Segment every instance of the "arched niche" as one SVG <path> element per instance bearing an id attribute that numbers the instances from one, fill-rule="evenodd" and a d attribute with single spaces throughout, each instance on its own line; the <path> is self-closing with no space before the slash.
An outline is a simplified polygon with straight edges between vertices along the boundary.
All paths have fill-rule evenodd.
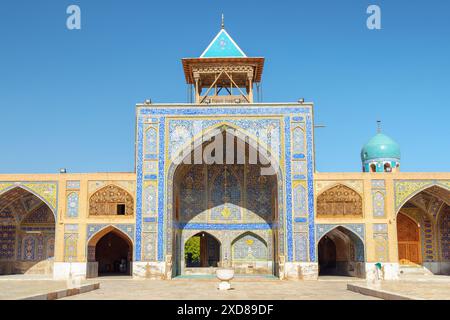
<path id="1" fill-rule="evenodd" d="M 349 229 L 343 226 L 336 226 L 321 237 L 318 242 L 319 275 L 322 276 L 330 275 L 335 276 L 340 276 L 365 277 L 365 257 L 364 242 L 359 236 Z"/>
<path id="2" fill-rule="evenodd" d="M 232 264 L 236 272 L 242 274 L 272 274 L 273 272 L 272 257 L 266 240 L 265 240 L 260 236 L 252 232 L 245 232 L 232 241 L 232 258 Z"/>
<path id="3" fill-rule="evenodd" d="M 254 164 L 250 162 L 252 152 L 259 147 L 258 143 L 241 132 L 234 137 L 234 158 L 231 165 L 227 161 L 227 152 L 222 153 L 224 158 L 222 163 L 195 163 L 195 155 L 200 149 L 200 154 L 216 135 L 208 136 L 210 130 L 205 130 L 206 142 L 200 143 L 194 140 L 189 143 L 197 148 L 179 152 L 184 158 L 178 158 L 177 162 L 170 163 L 168 171 L 167 208 L 167 238 L 166 252 L 170 253 L 175 257 L 172 270 L 173 277 L 183 272 L 183 239 L 187 238 L 186 234 L 202 231 L 203 226 L 207 225 L 209 231 L 214 230 L 214 225 L 219 225 L 223 228 L 214 231 L 220 233 L 219 240 L 226 238 L 230 234 L 223 225 L 243 224 L 263 226 L 264 230 L 272 229 L 273 238 L 268 244 L 272 264 L 280 252 L 284 254 L 284 240 L 281 232 L 278 228 L 283 229 L 285 224 L 284 220 L 283 207 L 277 205 L 284 202 L 283 195 L 283 182 L 280 168 L 277 161 L 271 163 L 274 168 L 270 174 L 263 173 L 269 160 L 265 157 L 264 164 L 260 162 Z M 222 252 L 226 252 L 230 259 L 231 247 L 231 239 L 226 241 L 226 247 L 222 244 Z M 218 128 L 225 142 L 228 131 L 228 126 L 224 125 Z M 239 158 L 238 145 L 244 146 L 243 157 Z M 262 158 L 271 153 L 267 150 L 259 155 Z"/>
<path id="4" fill-rule="evenodd" d="M 104 228 L 98 231 L 88 239 L 87 249 L 88 261 L 88 277 L 123 275 L 131 275 L 132 273 L 133 241 L 129 236 L 117 228 L 111 225 Z"/>
<path id="5" fill-rule="evenodd" d="M 0 196 L 0 274 L 45 274 L 49 275 L 53 273 L 55 229 L 55 213 L 47 203 L 37 194 L 31 190 L 21 186 L 17 186 L 4 191 Z"/>
<path id="6" fill-rule="evenodd" d="M 317 218 L 350 217 L 356 217 L 361 218 L 363 215 L 363 201 L 362 197 L 358 192 L 343 184 L 339 184 L 327 189 L 317 196 Z"/>
<path id="7" fill-rule="evenodd" d="M 111 184 L 100 189 L 90 196 L 89 201 L 89 216 L 104 216 L 119 215 L 130 216 L 134 215 L 134 199 L 132 195 L 127 191 L 117 185 Z"/>

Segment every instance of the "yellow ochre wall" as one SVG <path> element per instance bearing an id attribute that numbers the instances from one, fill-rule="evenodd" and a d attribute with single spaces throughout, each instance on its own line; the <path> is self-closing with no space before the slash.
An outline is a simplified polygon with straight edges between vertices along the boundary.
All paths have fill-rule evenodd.
<path id="1" fill-rule="evenodd" d="M 135 224 L 135 214 L 128 216 L 88 216 L 89 206 L 89 197 L 97 190 L 88 190 L 89 182 L 104 182 L 105 185 L 114 184 L 120 187 L 125 183 L 130 184 L 130 188 L 126 189 L 135 199 L 136 179 L 136 174 L 132 173 L 108 173 L 68 174 L 6 174 L 0 175 L 0 182 L 12 182 L 19 185 L 22 182 L 36 182 L 49 181 L 58 183 L 57 200 L 57 220 L 55 228 L 55 262 L 64 262 L 64 237 L 66 224 L 78 224 L 77 258 L 71 262 L 87 262 L 87 246 L 86 242 L 87 228 L 87 224 Z M 78 218 L 70 218 L 66 217 L 67 185 L 67 181 L 80 181 Z M 136 208 L 136 203 L 134 203 L 134 211 Z"/>
<path id="2" fill-rule="evenodd" d="M 422 173 L 394 172 L 390 173 L 314 173 L 315 199 L 315 205 L 317 198 L 320 194 L 316 191 L 318 183 L 330 181 L 341 182 L 347 185 L 353 181 L 360 181 L 363 185 L 363 217 L 361 218 L 316 218 L 315 224 L 338 224 L 353 223 L 365 224 L 365 253 L 367 262 L 377 262 L 375 250 L 375 243 L 373 239 L 373 224 L 378 223 L 384 223 L 388 225 L 388 246 L 389 244 L 388 262 L 398 262 L 397 234 L 396 219 L 397 212 L 395 208 L 395 197 L 394 182 L 401 180 L 443 180 L 450 181 L 450 173 Z M 386 193 L 385 202 L 385 218 L 378 218 L 373 216 L 372 193 L 372 180 L 385 180 Z"/>
<path id="3" fill-rule="evenodd" d="M 103 182 L 120 186 L 124 183 L 130 184 L 131 188 L 127 189 L 136 201 L 135 193 L 136 179 L 136 173 L 107 173 L 71 174 L 6 174 L 0 175 L 0 181 L 19 184 L 23 182 L 35 182 L 50 181 L 58 183 L 56 236 L 55 241 L 55 262 L 64 262 L 64 236 L 66 224 L 78 224 L 77 259 L 71 262 L 87 262 L 86 237 L 88 224 L 135 224 L 135 213 L 131 216 L 88 216 L 88 206 L 89 198 L 95 190 L 88 190 L 89 182 Z M 367 262 L 378 262 L 375 253 L 375 243 L 373 239 L 373 223 L 384 223 L 388 225 L 389 262 L 398 262 L 396 218 L 397 212 L 395 208 L 394 182 L 408 180 L 418 181 L 427 180 L 446 181 L 450 185 L 450 173 L 417 173 L 398 172 L 394 173 L 314 173 L 314 185 L 317 190 L 317 183 L 331 181 L 338 183 L 341 182 L 348 185 L 355 181 L 362 183 L 363 211 L 363 218 L 316 218 L 315 224 L 343 224 L 350 223 L 365 224 L 365 256 Z M 386 195 L 385 200 L 385 208 L 386 216 L 382 218 L 373 217 L 372 192 L 371 180 L 385 180 Z M 67 218 L 65 214 L 66 209 L 67 181 L 80 181 L 79 198 L 79 209 L 77 218 Z M 315 190 L 315 201 L 320 193 Z M 136 202 L 133 209 L 136 210 Z"/>

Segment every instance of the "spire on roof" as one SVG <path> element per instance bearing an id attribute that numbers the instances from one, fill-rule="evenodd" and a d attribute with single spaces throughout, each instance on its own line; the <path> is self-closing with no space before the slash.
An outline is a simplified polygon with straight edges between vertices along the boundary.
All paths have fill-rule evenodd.
<path id="1" fill-rule="evenodd" d="M 377 133 L 381 133 L 382 129 L 381 131 L 381 120 L 377 120 Z"/>
<path id="2" fill-rule="evenodd" d="M 225 30 L 224 15 L 222 13 L 221 29 L 202 54 L 199 58 L 240 58 L 247 57 L 246 55 L 237 44 Z"/>

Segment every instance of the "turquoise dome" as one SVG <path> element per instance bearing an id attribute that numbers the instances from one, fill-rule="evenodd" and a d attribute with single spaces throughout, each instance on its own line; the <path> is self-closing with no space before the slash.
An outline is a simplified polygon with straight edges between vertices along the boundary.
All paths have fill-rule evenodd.
<path id="1" fill-rule="evenodd" d="M 363 162 L 370 160 L 377 159 L 396 159 L 400 160 L 400 148 L 398 144 L 388 136 L 382 133 L 378 133 L 371 139 L 365 144 L 361 151 L 361 158 Z"/>

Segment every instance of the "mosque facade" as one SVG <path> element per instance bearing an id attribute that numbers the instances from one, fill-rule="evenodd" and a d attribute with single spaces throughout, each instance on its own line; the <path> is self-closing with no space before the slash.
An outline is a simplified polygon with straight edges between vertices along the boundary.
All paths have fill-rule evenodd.
<path id="1" fill-rule="evenodd" d="M 400 145 L 380 130 L 361 150 L 361 172 L 345 173 L 318 173 L 315 169 L 313 104 L 302 100 L 292 103 L 258 103 L 257 95 L 263 72 L 264 57 L 248 57 L 223 27 L 200 57 L 181 59 L 192 100 L 188 104 L 155 104 L 148 100 L 136 106 L 135 173 L 114 173 L 0 174 L 0 274 L 46 274 L 60 280 L 75 277 L 93 278 L 106 275 L 127 275 L 144 279 L 169 279 L 213 274 L 219 266 L 232 267 L 238 275 L 313 280 L 322 275 L 338 275 L 368 278 L 377 276 L 386 279 L 397 279 L 406 274 L 450 274 L 450 173 L 401 173 Z"/>

